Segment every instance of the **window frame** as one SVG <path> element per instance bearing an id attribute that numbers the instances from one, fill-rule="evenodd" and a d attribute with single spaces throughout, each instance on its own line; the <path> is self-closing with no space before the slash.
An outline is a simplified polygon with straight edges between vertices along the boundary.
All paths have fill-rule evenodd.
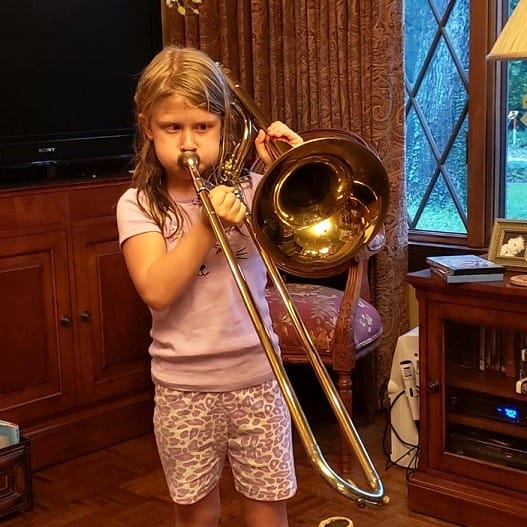
<path id="1" fill-rule="evenodd" d="M 500 195 L 503 195 L 504 177 L 505 133 L 503 120 L 499 119 L 507 100 L 502 96 L 506 87 L 506 66 L 500 61 L 487 61 L 486 56 L 496 38 L 507 12 L 508 0 L 470 0 L 469 82 L 468 97 L 469 103 L 467 149 L 467 199 L 468 223 L 467 234 L 440 233 L 415 230 L 409 230 L 409 266 L 411 271 L 425 267 L 425 259 L 427 255 L 463 252 L 486 253 L 495 219 L 503 213 L 503 207 L 499 206 Z"/>

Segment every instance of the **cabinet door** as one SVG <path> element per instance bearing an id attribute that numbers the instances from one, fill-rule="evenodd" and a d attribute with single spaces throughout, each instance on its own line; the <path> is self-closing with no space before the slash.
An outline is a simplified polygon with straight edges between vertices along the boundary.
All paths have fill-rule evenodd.
<path id="1" fill-rule="evenodd" d="M 0 417 L 17 422 L 23 426 L 28 422 L 40 421 L 71 406 L 74 392 L 74 362 L 66 236 L 64 231 L 0 238 Z"/>
<path id="2" fill-rule="evenodd" d="M 115 219 L 111 218 L 106 221 L 94 224 L 78 226 L 73 229 L 73 238 L 75 261 L 75 322 L 78 327 L 81 401 L 87 402 L 92 400 L 134 393 L 151 386 L 149 368 L 150 362 L 148 352 L 150 323 L 150 313 L 136 292 L 130 278 L 118 246 Z"/>
<path id="3" fill-rule="evenodd" d="M 527 333 L 527 322 L 522 311 L 492 309 L 485 306 L 435 303 L 429 306 L 428 317 L 439 331 L 434 335 L 430 333 L 427 340 L 426 381 L 428 392 L 425 396 L 428 437 L 434 439 L 425 445 L 430 467 L 513 490 L 527 492 L 527 455 L 524 450 L 527 443 L 527 406 L 525 398 L 515 393 L 517 375 L 514 356 L 519 359 L 521 345 L 518 335 Z"/>

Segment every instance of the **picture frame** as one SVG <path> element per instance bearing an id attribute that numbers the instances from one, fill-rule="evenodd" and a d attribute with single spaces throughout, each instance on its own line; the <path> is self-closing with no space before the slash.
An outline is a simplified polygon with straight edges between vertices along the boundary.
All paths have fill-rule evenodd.
<path id="1" fill-rule="evenodd" d="M 527 221 L 515 220 L 510 220 L 501 218 L 497 218 L 494 223 L 491 239 L 489 247 L 488 259 L 493 262 L 503 265 L 509 270 L 523 270 L 527 269 Z"/>

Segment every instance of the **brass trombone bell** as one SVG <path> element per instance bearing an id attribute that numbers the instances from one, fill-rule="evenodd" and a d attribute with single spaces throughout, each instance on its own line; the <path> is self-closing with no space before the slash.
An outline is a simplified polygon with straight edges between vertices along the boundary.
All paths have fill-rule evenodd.
<path id="1" fill-rule="evenodd" d="M 351 256 L 355 254 L 372 239 L 382 226 L 389 202 L 389 182 L 385 168 L 377 156 L 369 149 L 357 142 L 345 138 L 325 137 L 310 140 L 286 152 L 270 166 L 255 194 L 252 211 L 252 225 L 260 242 L 281 270 L 303 277 L 325 277 L 344 271 L 349 265 Z"/>

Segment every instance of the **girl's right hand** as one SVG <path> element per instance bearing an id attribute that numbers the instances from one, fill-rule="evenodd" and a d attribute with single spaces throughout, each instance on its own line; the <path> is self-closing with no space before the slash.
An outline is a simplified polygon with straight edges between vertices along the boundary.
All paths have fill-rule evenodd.
<path id="1" fill-rule="evenodd" d="M 234 194 L 235 188 L 222 185 L 218 185 L 210 190 L 209 194 L 211 202 L 216 213 L 221 220 L 224 228 L 228 228 L 239 224 L 244 218 L 246 211 L 246 205 Z M 205 211 L 202 211 L 202 216 L 205 221 L 207 220 Z"/>

